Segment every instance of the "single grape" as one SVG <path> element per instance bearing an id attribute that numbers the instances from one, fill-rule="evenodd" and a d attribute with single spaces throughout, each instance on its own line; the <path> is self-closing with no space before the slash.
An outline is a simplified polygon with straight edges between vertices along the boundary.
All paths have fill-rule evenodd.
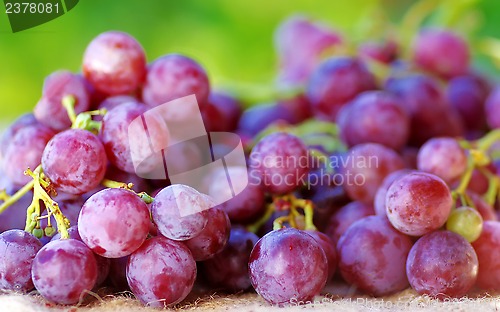
<path id="1" fill-rule="evenodd" d="M 441 299 L 452 297 L 458 298 L 465 295 L 472 287 L 476 280 L 478 273 L 478 258 L 474 249 L 463 237 L 455 233 L 448 231 L 435 231 L 420 238 L 413 246 L 409 253 L 406 265 L 407 276 L 411 286 L 417 293 Z"/>
<path id="2" fill-rule="evenodd" d="M 218 199 L 231 198 L 217 206 L 226 212 L 232 223 L 245 224 L 252 223 L 262 216 L 265 211 L 265 195 L 262 187 L 258 184 L 254 183 L 248 179 L 247 167 L 235 167 L 233 166 L 218 170 L 211 175 L 214 181 L 226 178 L 226 169 L 231 178 L 232 188 L 228 188 L 221 183 L 211 183 L 208 194 L 218 202 L 222 202 Z M 232 198 L 232 190 L 238 190 L 243 189 L 240 193 Z M 246 186 L 242 183 L 248 182 Z"/>
<path id="3" fill-rule="evenodd" d="M 8 230 L 15 229 L 24 229 L 26 224 L 26 209 L 32 203 L 33 192 L 29 191 L 23 196 L 4 211 L 0 215 L 0 233 Z M 16 188 L 12 190 L 7 190 L 7 195 L 13 195 L 18 189 Z"/>
<path id="4" fill-rule="evenodd" d="M 317 186 L 313 195 L 308 197 L 314 204 L 314 208 L 313 223 L 320 231 L 325 232 L 328 225 L 329 221 L 333 214 L 340 210 L 344 206 L 350 202 L 350 200 L 344 190 L 343 187 L 339 186 L 329 187 L 331 186 Z"/>
<path id="5" fill-rule="evenodd" d="M 228 242 L 222 251 L 206 261 L 201 262 L 200 269 L 209 284 L 213 287 L 219 288 L 233 292 L 244 291 L 251 287 L 251 284 L 248 272 L 248 264 L 251 251 L 258 240 L 258 236 L 239 227 L 232 227 Z"/>
<path id="6" fill-rule="evenodd" d="M 32 280 L 31 273 L 32 264 L 35 257 L 38 252 L 42 247 L 42 243 L 34 236 L 22 230 L 15 229 L 6 231 L 0 234 L 0 290 L 9 290 L 23 292 L 27 292 L 33 289 L 34 285 Z"/>
<path id="7" fill-rule="evenodd" d="M 200 107 L 206 102 L 210 91 L 210 84 L 205 70 L 197 62 L 190 58 L 182 55 L 174 54 L 168 54 L 157 59 L 149 66 L 142 93 L 144 103 L 150 106 L 157 106 L 179 98 L 194 94 Z"/>
<path id="8" fill-rule="evenodd" d="M 34 115 L 38 121 L 55 130 L 60 131 L 69 128 L 71 124 L 67 111 L 62 102 L 66 96 L 72 96 L 75 101 L 74 109 L 76 114 L 89 110 L 90 105 L 89 100 L 89 95 L 84 81 L 81 76 L 72 73 L 68 71 L 58 71 L 51 74 L 45 79 L 41 97 L 34 109 Z"/>
<path id="9" fill-rule="evenodd" d="M 476 209 L 469 207 L 460 207 L 453 210 L 449 216 L 446 225 L 446 229 L 450 231 L 458 234 L 462 236 L 469 242 L 474 242 L 480 235 L 482 231 L 483 225 L 483 220 L 480 214 Z"/>
<path id="10" fill-rule="evenodd" d="M 305 94 L 300 93 L 292 97 L 284 99 L 278 102 L 278 106 L 279 105 L 283 107 L 290 112 L 291 117 L 292 116 L 291 123 L 296 124 L 300 123 L 314 116 L 313 114 L 311 106 Z"/>
<path id="11" fill-rule="evenodd" d="M 292 228 L 286 228 L 269 232 L 256 243 L 251 253 L 249 263 L 249 271 L 251 283 L 259 295 L 272 304 L 283 305 L 289 303 L 292 298 L 301 301 L 310 300 L 322 290 L 326 283 L 328 272 L 328 265 L 325 253 L 318 242 L 311 236 L 305 232 Z"/>
<path id="12" fill-rule="evenodd" d="M 71 194 L 82 194 L 91 190 L 99 185 L 105 174 L 107 163 L 107 159 L 103 145 L 97 136 L 88 131 L 79 129 L 70 129 L 56 134 L 48 143 L 43 152 L 41 164 L 43 171 L 57 189 L 63 192 Z"/>
<path id="13" fill-rule="evenodd" d="M 327 235 L 321 232 L 314 230 L 307 230 L 306 232 L 314 238 L 319 244 L 325 253 L 327 259 L 328 267 L 327 281 L 329 281 L 333 276 L 337 268 L 338 258 L 336 249 L 336 245 L 332 239 Z"/>
<path id="14" fill-rule="evenodd" d="M 483 83 L 476 77 L 472 75 L 465 75 L 453 78 L 449 82 L 446 91 L 446 97 L 449 104 L 456 109 L 467 129 L 472 130 L 481 130 L 485 128 L 486 118 L 484 104 L 490 90 L 485 90 Z"/>
<path id="15" fill-rule="evenodd" d="M 52 241 L 40 249 L 33 262 L 32 272 L 32 276 L 34 284 L 39 293 L 46 299 L 58 304 L 74 304 L 79 302 L 84 295 L 94 287 L 97 277 L 97 266 L 95 258 L 90 249 L 81 242 L 74 239 L 66 239 L 60 240 Z"/>
<path id="16" fill-rule="evenodd" d="M 82 67 L 84 76 L 92 85 L 95 89 L 103 93 L 111 95 L 126 94 L 135 91 L 141 85 L 144 80 L 146 72 L 146 60 L 145 53 L 141 45 L 130 35 L 122 32 L 114 31 L 109 31 L 101 34 L 92 40 L 85 50 Z"/>
<path id="17" fill-rule="evenodd" d="M 495 129 L 500 128 L 500 117 L 498 113 L 497 113 L 500 109 L 500 88 L 496 88 L 496 89 L 492 91 L 490 95 L 488 97 L 485 104 L 485 113 L 487 121 L 488 126 L 492 129 Z"/>
<path id="18" fill-rule="evenodd" d="M 206 226 L 208 222 L 208 211 L 214 204 L 207 196 L 188 186 L 179 184 L 175 184 L 162 189 L 155 197 L 151 207 L 151 212 L 152 218 L 160 233 L 164 236 L 171 239 L 183 241 L 198 236 Z"/>
<path id="19" fill-rule="evenodd" d="M 421 172 L 411 172 L 395 180 L 389 188 L 386 195 L 386 212 L 389 220 L 394 227 L 403 233 L 414 236 L 421 236 L 437 229 L 444 225 L 451 211 L 453 202 L 450 190 L 444 181 L 435 175 Z"/>
<path id="20" fill-rule="evenodd" d="M 17 118 L 17 119 L 4 130 L 0 140 L 0 153 L 3 157 L 11 141 L 17 133 L 19 131 L 23 129 L 28 126 L 35 125 L 39 124 L 38 120 L 34 116 L 32 113 L 26 113 Z"/>
<path id="21" fill-rule="evenodd" d="M 278 83 L 284 87 L 304 84 L 314 69 L 322 59 L 326 53 L 332 49 L 341 45 L 343 41 L 340 34 L 321 23 L 316 22 L 299 15 L 295 15 L 283 21 L 277 29 L 274 35 L 275 48 L 278 54 L 280 66 L 278 75 Z"/>
<path id="22" fill-rule="evenodd" d="M 134 159 L 145 159 L 151 153 L 150 140 L 155 144 L 166 144 L 168 141 L 168 130 L 163 122 L 153 116 L 148 116 L 147 132 L 147 136 L 142 133 L 134 133 L 129 131 L 129 127 L 131 123 L 145 113 L 147 109 L 145 105 L 134 102 L 126 102 L 111 110 L 104 116 L 100 136 L 110 162 L 119 169 L 129 173 L 136 173 L 137 171 L 134 165 Z M 157 167 L 159 162 L 163 165 L 162 159 L 152 158 L 148 158 L 148 161 L 141 163 L 141 171 L 148 172 Z"/>
<path id="23" fill-rule="evenodd" d="M 398 55 L 399 48 L 395 41 L 391 40 L 386 40 L 382 41 L 369 41 L 361 43 L 358 48 L 358 55 L 363 59 L 372 60 L 386 64 L 390 64 L 395 61 Z"/>
<path id="24" fill-rule="evenodd" d="M 135 194 L 129 190 L 121 189 L 105 189 L 95 194 L 88 199 L 83 206 L 78 219 L 78 229 L 83 242 L 97 254 L 109 258 L 119 258 L 130 254 L 139 248 L 145 240 L 149 230 L 149 211 L 147 205 Z"/>
<path id="25" fill-rule="evenodd" d="M 260 180 L 260 183 L 266 191 L 276 194 L 283 194 L 291 192 L 301 185 L 302 180 L 308 172 L 308 155 L 306 147 L 300 138 L 290 134 L 281 132 L 277 132 L 266 136 L 260 140 L 252 150 L 250 156 L 250 169 L 255 171 Z"/>
<path id="26" fill-rule="evenodd" d="M 412 246 L 412 242 L 409 237 L 395 230 L 387 220 L 387 219 L 381 216 L 369 216 L 352 224 L 341 237 L 337 245 L 337 249 L 339 257 L 339 269 L 342 276 L 348 283 L 371 295 L 378 296 L 391 295 L 408 287 L 408 281 L 405 270 L 406 258 Z"/>
<path id="27" fill-rule="evenodd" d="M 498 219 L 496 213 L 495 208 L 486 202 L 481 195 L 471 191 L 467 191 L 466 194 L 471 200 L 473 205 L 477 210 L 481 216 L 484 221 L 497 221 Z M 468 203 L 462 201 L 459 196 L 456 205 L 457 207 L 464 206 L 468 206 Z"/>
<path id="28" fill-rule="evenodd" d="M 483 225 L 483 229 L 478 239 L 474 241 L 472 245 L 477 255 L 479 263 L 479 267 L 476 284 L 479 288 L 489 290 L 500 290 L 500 284 L 500 223 L 496 221 L 485 221 Z"/>
<path id="29" fill-rule="evenodd" d="M 109 259 L 110 263 L 109 275 L 108 276 L 111 283 L 114 288 L 119 291 L 125 291 L 129 290 L 129 287 L 126 274 L 126 269 L 128 261 L 131 256 L 127 256 L 119 258 L 113 258 Z"/>
<path id="30" fill-rule="evenodd" d="M 242 113 L 242 105 L 234 98 L 226 94 L 218 92 L 211 92 L 208 97 L 208 100 L 203 107 L 202 114 L 205 127 L 208 132 L 232 132 L 236 130 L 239 119 Z"/>
<path id="31" fill-rule="evenodd" d="M 460 136 L 463 132 L 463 128 L 460 117 L 456 111 L 446 103 L 443 93 L 437 81 L 428 76 L 420 74 L 412 74 L 394 78 L 389 78 L 385 84 L 385 89 L 398 97 L 401 104 L 409 114 L 411 119 L 411 126 L 409 143 L 414 146 L 419 146 L 426 142 L 430 138 L 438 136 Z"/>
<path id="32" fill-rule="evenodd" d="M 129 95 L 118 95 L 114 96 L 111 96 L 106 98 L 101 102 L 99 104 L 97 108 L 101 110 L 104 109 L 107 111 L 109 111 L 114 108 L 121 105 L 122 104 L 131 102 L 140 104 L 140 103 L 137 98 Z M 102 121 L 103 117 L 102 115 L 98 115 L 93 117 L 94 120 L 98 121 Z"/>
<path id="33" fill-rule="evenodd" d="M 405 146 L 409 137 L 410 129 L 410 119 L 408 114 L 395 96 L 384 91 L 367 91 L 357 96 L 353 101 L 341 109 L 346 111 L 338 115 L 337 124 L 339 125 L 341 138 L 347 145 L 352 146 L 363 143 L 378 143 L 393 149 L 398 150 Z"/>
<path id="34" fill-rule="evenodd" d="M 468 162 L 466 152 L 460 145 L 456 139 L 443 137 L 444 138 L 433 138 L 426 142 L 419 150 L 417 161 L 417 166 L 419 170 L 436 175 L 444 180 L 448 185 L 458 181 L 466 171 Z"/>
<path id="35" fill-rule="evenodd" d="M 397 171 L 393 172 L 386 177 L 378 189 L 374 199 L 374 203 L 373 207 L 376 215 L 387 216 L 385 203 L 386 199 L 386 195 L 389 188 L 395 180 L 413 171 L 406 169 L 402 169 Z"/>
<path id="36" fill-rule="evenodd" d="M 325 232 L 330 238 L 335 246 L 336 246 L 339 239 L 345 232 L 349 227 L 353 223 L 368 216 L 376 214 L 372 205 L 366 204 L 358 201 L 354 201 L 347 204 L 334 213 L 329 220 Z"/>
<path id="37" fill-rule="evenodd" d="M 247 135 L 253 137 L 271 125 L 282 124 L 292 124 L 295 120 L 295 118 L 291 111 L 284 106 L 277 103 L 267 104 L 258 104 L 244 111 L 243 112 L 239 120 L 238 127 L 239 134 Z"/>
<path id="38" fill-rule="evenodd" d="M 413 44 L 413 53 L 415 63 L 423 69 L 436 74 L 443 78 L 448 79 L 461 75 L 467 72 L 469 64 L 469 49 L 468 45 L 462 38 L 448 30 L 436 29 L 425 29 L 418 34 Z"/>
<path id="39" fill-rule="evenodd" d="M 361 61 L 355 58 L 345 57 L 332 57 L 322 62 L 311 75 L 307 88 L 307 96 L 317 116 L 334 121 L 340 108 L 353 99 L 361 92 L 376 89 L 375 82 L 373 75 L 369 72 Z"/>
<path id="40" fill-rule="evenodd" d="M 343 186 L 348 195 L 351 199 L 361 201 L 368 204 L 372 204 L 377 191 L 386 176 L 393 172 L 404 168 L 404 164 L 402 158 L 394 151 L 382 145 L 374 143 L 366 143 L 357 145 L 350 149 L 346 158 L 342 172 L 344 177 Z"/>
<path id="41" fill-rule="evenodd" d="M 203 261 L 209 259 L 223 250 L 229 238 L 231 227 L 229 219 L 226 213 L 221 209 L 215 207 L 207 210 L 207 216 L 208 222 L 201 232 L 196 236 L 185 241 L 186 246 L 190 249 L 195 260 L 198 261 Z"/>
<path id="42" fill-rule="evenodd" d="M 173 241 L 163 237 L 159 236 L 148 240 L 136 251 L 130 257 L 127 265 L 126 272 L 127 280 L 133 293 L 140 301 L 149 306 L 158 308 L 173 305 L 180 302 L 188 295 L 192 288 L 196 277 L 196 264 L 188 248 L 182 243 Z"/>

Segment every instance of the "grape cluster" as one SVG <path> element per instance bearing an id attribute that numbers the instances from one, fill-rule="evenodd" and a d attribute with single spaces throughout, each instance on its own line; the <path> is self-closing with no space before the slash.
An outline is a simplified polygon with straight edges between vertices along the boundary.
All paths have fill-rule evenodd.
<path id="1" fill-rule="evenodd" d="M 475 286 L 485 290 L 500 290 L 500 226 L 497 209 L 500 202 L 500 89 L 494 90 L 489 80 L 471 69 L 469 45 L 457 34 L 447 29 L 425 29 L 416 35 L 411 46 L 395 37 L 355 45 L 327 25 L 296 15 L 279 26 L 275 39 L 280 65 L 277 81 L 280 90 L 268 103 L 255 103 L 244 111 L 244 95 L 212 90 L 206 70 L 196 60 L 180 54 L 168 54 L 148 63 L 140 43 L 127 33 L 108 31 L 92 40 L 84 53 L 81 73 L 59 70 L 46 77 L 40 99 L 31 113 L 19 117 L 4 133 L 0 143 L 1 164 L 0 169 L 0 290 L 28 292 L 35 288 L 45 300 L 66 306 L 86 301 L 89 293 L 105 286 L 118 291 L 129 290 L 147 306 L 164 307 L 181 303 L 199 283 L 214 291 L 239 292 L 253 289 L 269 303 L 278 305 L 313 300 L 332 280 L 341 280 L 372 296 L 386 296 L 411 287 L 417 292 L 440 299 L 465 296 Z M 169 127 L 153 116 L 147 126 L 149 140 L 129 132 L 134 121 L 164 103 L 194 94 L 207 132 L 235 132 L 240 135 L 247 165 L 214 169 L 196 186 L 142 178 L 136 171 L 132 144 L 143 154 L 152 144 L 171 140 Z M 188 144 L 163 154 L 180 171 L 194 168 L 205 161 L 200 151 Z M 229 152 L 225 146 L 213 144 L 210 150 L 213 161 L 220 161 Z M 166 159 L 143 162 L 148 172 L 162 167 Z M 230 186 L 214 183 L 230 177 Z M 172 111 L 183 114 L 183 106 Z"/>

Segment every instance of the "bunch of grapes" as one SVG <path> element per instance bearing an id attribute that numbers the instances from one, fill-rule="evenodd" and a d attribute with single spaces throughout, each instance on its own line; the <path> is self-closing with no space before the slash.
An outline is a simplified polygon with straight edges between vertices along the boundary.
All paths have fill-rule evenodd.
<path id="1" fill-rule="evenodd" d="M 104 32 L 91 41 L 83 56 L 82 73 L 59 70 L 46 77 L 41 96 L 32 113 L 21 116 L 6 130 L 0 142 L 1 165 L 0 186 L 0 290 L 28 293 L 34 289 L 48 301 L 67 306 L 88 300 L 88 295 L 106 286 L 118 291 L 129 290 L 145 305 L 156 307 L 175 306 L 193 292 L 196 280 L 214 291 L 239 292 L 253 289 L 269 303 L 278 305 L 311 300 L 330 282 L 341 279 L 364 293 L 375 296 L 390 295 L 411 287 L 418 293 L 441 299 L 467 295 L 473 287 L 500 291 L 500 226 L 497 209 L 500 202 L 500 90 L 471 68 L 468 44 L 456 33 L 443 29 L 424 29 L 417 34 L 409 47 L 395 37 L 355 44 L 323 24 L 298 16 L 286 20 L 275 33 L 280 66 L 277 83 L 280 89 L 271 103 L 257 104 L 244 111 L 240 95 L 212 90 L 205 68 L 185 55 L 167 54 L 147 64 L 143 48 L 132 36 L 121 32 Z M 146 125 L 150 140 L 142 140 L 129 133 L 135 120 L 144 120 L 144 113 L 163 105 L 179 105 L 177 99 L 194 94 L 207 132 L 236 132 L 241 136 L 247 167 L 226 166 L 224 171 L 215 170 L 200 183 L 201 187 L 172 183 L 170 179 L 146 179 L 136 172 L 132 143 L 142 153 L 154 144 L 171 140 L 169 127 L 159 119 Z M 172 150 L 161 156 L 183 168 L 193 168 L 205 162 L 199 151 L 186 144 L 182 151 Z M 211 148 L 212 161 L 222 161 L 228 150 L 215 144 Z M 145 163 L 148 170 L 157 170 L 164 160 Z M 231 177 L 231 186 L 214 183 L 221 177 Z M 171 111 L 182 115 L 183 106 Z M 232 199 L 219 203 L 227 195 Z"/>

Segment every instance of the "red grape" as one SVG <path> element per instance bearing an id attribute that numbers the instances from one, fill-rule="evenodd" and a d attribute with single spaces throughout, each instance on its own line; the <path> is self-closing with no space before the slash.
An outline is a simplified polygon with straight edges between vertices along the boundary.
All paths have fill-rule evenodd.
<path id="1" fill-rule="evenodd" d="M 451 184 L 460 179 L 467 169 L 467 156 L 465 150 L 461 147 L 456 139 L 443 137 L 445 138 L 433 138 L 426 142 L 420 149 L 418 154 L 417 163 L 418 169 L 422 171 L 434 174 L 443 179 L 446 183 Z"/>
<path id="2" fill-rule="evenodd" d="M 53 240 L 39 250 L 33 262 L 32 272 L 32 276 L 34 284 L 39 293 L 47 300 L 60 304 L 74 304 L 79 302 L 84 295 L 94 287 L 97 277 L 97 266 L 95 258 L 91 250 L 80 241 L 73 239 Z"/>
<path id="3" fill-rule="evenodd" d="M 478 274 L 478 258 L 472 246 L 461 236 L 455 233 L 448 231 L 435 231 L 420 238 L 414 245 L 409 253 L 406 265 L 406 270 L 409 282 L 413 289 L 418 293 L 427 295 L 441 299 L 452 297 L 459 297 L 463 296 L 471 289 L 475 282 Z"/>
<path id="4" fill-rule="evenodd" d="M 318 242 L 311 236 L 305 232 L 292 228 L 286 228 L 270 232 L 260 239 L 254 247 L 250 255 L 249 270 L 251 282 L 257 293 L 270 303 L 282 305 L 290 303 L 293 298 L 299 301 L 311 300 L 322 290 L 326 283 L 328 272 L 328 265 L 325 253 Z"/>
<path id="5" fill-rule="evenodd" d="M 477 286 L 483 289 L 490 290 L 500 290 L 500 223 L 496 221 L 485 221 L 483 224 L 483 229 L 479 238 L 471 244 L 474 248 L 479 262 L 479 268 L 477 278 Z"/>
<path id="6" fill-rule="evenodd" d="M 319 244 L 325 253 L 327 259 L 328 267 L 327 281 L 329 281 L 333 276 L 337 268 L 338 258 L 336 248 L 336 243 L 327 235 L 321 232 L 314 230 L 307 230 L 306 232 L 314 238 Z"/>
<path id="7" fill-rule="evenodd" d="M 221 288 L 233 292 L 244 291 L 251 287 L 251 283 L 248 273 L 248 263 L 251 251 L 259 238 L 254 234 L 238 227 L 232 227 L 228 242 L 222 251 L 211 258 L 201 263 L 201 271 L 209 284 L 214 287 Z"/>
<path id="8" fill-rule="evenodd" d="M 394 181 L 412 171 L 408 169 L 403 169 L 394 172 L 388 175 L 383 181 L 381 185 L 378 189 L 374 199 L 374 205 L 373 205 L 376 215 L 387 216 L 385 203 L 387 191 Z"/>
<path id="9" fill-rule="evenodd" d="M 459 36 L 447 30 L 435 29 L 425 29 L 418 35 L 413 44 L 414 61 L 422 68 L 438 75 L 446 79 L 452 78 L 467 72 L 469 64 L 469 48 L 466 42 Z"/>
<path id="10" fill-rule="evenodd" d="M 158 308 L 176 304 L 183 300 L 189 293 L 193 286 L 196 276 L 196 264 L 188 248 L 182 243 L 173 241 L 163 237 L 159 236 L 148 240 L 136 251 L 130 257 L 127 265 L 126 274 L 129 286 L 136 297 L 142 302 L 149 306 Z"/>
<path id="11" fill-rule="evenodd" d="M 370 60 L 374 60 L 385 64 L 389 64 L 396 60 L 398 53 L 398 47 L 394 40 L 386 40 L 384 41 L 369 41 L 361 43 L 358 49 L 358 53 L 361 58 Z"/>
<path id="12" fill-rule="evenodd" d="M 42 168 L 45 174 L 59 191 L 71 194 L 82 194 L 91 190 L 98 186 L 105 174 L 107 164 L 107 160 L 104 148 L 101 142 L 97 136 L 88 131 L 79 129 L 70 129 L 56 134 L 48 143 L 43 152 L 42 159 Z"/>
<path id="13" fill-rule="evenodd" d="M 31 273 L 32 264 L 35 257 L 38 252 L 42 247 L 42 243 L 34 236 L 22 230 L 15 229 L 4 232 L 0 234 L 0 289 L 5 290 L 10 290 L 24 292 L 28 292 L 34 288 Z"/>
<path id="14" fill-rule="evenodd" d="M 433 231 L 444 225 L 451 211 L 453 202 L 450 190 L 444 181 L 435 175 L 421 172 L 411 172 L 395 180 L 389 188 L 386 195 L 386 210 L 389 220 L 394 227 L 403 233 L 414 236 L 420 236 Z"/>
<path id="15" fill-rule="evenodd" d="M 335 120 L 339 109 L 363 91 L 372 90 L 376 88 L 374 78 L 361 61 L 357 59 L 348 57 L 334 57 L 326 60 L 320 64 L 312 74 L 307 89 L 307 96 L 316 114 L 317 115 L 328 120 Z"/>
<path id="16" fill-rule="evenodd" d="M 240 103 L 234 98 L 226 94 L 217 92 L 211 92 L 209 95 L 208 100 L 203 107 L 202 114 L 205 127 L 208 132 L 231 132 L 236 130 L 239 119 L 242 113 L 242 108 Z"/>
<path id="17" fill-rule="evenodd" d="M 392 294 L 405 289 L 408 285 L 408 281 L 405 270 L 406 258 L 412 246 L 412 242 L 409 237 L 395 230 L 385 218 L 381 216 L 369 216 L 352 224 L 341 237 L 337 245 L 337 249 L 339 256 L 339 269 L 342 276 L 348 283 L 359 288 L 363 291 L 375 296 L 382 296 Z"/>
<path id="18" fill-rule="evenodd" d="M 71 124 L 67 111 L 62 102 L 64 97 L 71 96 L 75 99 L 74 109 L 77 114 L 88 110 L 90 105 L 89 102 L 89 95 L 83 78 L 68 71 L 57 71 L 48 76 L 44 82 L 41 99 L 39 100 L 34 109 L 34 115 L 38 121 L 55 130 L 60 131 L 69 128 Z"/>
<path id="19" fill-rule="evenodd" d="M 350 199 L 362 201 L 362 202 L 372 204 L 376 193 L 384 178 L 389 174 L 398 170 L 403 169 L 404 165 L 402 158 L 394 151 L 382 145 L 374 143 L 365 143 L 354 146 L 349 151 L 345 165 L 342 169 L 345 177 L 343 186 Z"/>
<path id="20" fill-rule="evenodd" d="M 176 54 L 169 54 L 155 60 L 149 67 L 143 89 L 143 102 L 150 106 L 157 106 L 179 98 L 194 94 L 200 107 L 207 101 L 210 89 L 209 81 L 205 70 L 194 60 L 185 56 Z"/>
<path id="21" fill-rule="evenodd" d="M 203 261 L 212 257 L 223 250 L 229 238 L 231 226 L 228 216 L 224 211 L 215 207 L 207 210 L 207 214 L 208 222 L 201 232 L 196 236 L 185 241 L 186 246 L 190 249 L 195 260 L 198 261 Z"/>
<path id="22" fill-rule="evenodd" d="M 135 91 L 141 85 L 144 80 L 146 72 L 146 60 L 144 51 L 140 44 L 131 36 L 125 33 L 116 31 L 110 31 L 101 34 L 92 40 L 86 49 L 83 60 L 83 74 L 96 90 L 111 95 L 126 94 Z"/>
<path id="23" fill-rule="evenodd" d="M 11 141 L 17 133 L 19 131 L 23 129 L 28 126 L 40 124 L 36 119 L 32 113 L 27 113 L 19 117 L 11 124 L 4 130 L 0 140 L 0 153 L 3 157 Z"/>
<path id="24" fill-rule="evenodd" d="M 250 166 L 256 175 L 260 180 L 260 184 L 269 192 L 276 194 L 284 194 L 292 191 L 302 184 L 300 182 L 308 171 L 307 156 L 307 149 L 303 142 L 297 137 L 288 133 L 279 132 L 268 135 L 260 140 L 252 150 L 250 157 Z"/>
<path id="25" fill-rule="evenodd" d="M 184 241 L 197 236 L 201 233 L 208 223 L 208 211 L 214 204 L 207 196 L 188 186 L 179 184 L 174 184 L 163 189 L 156 195 L 151 206 L 151 210 L 152 218 L 160 233 L 164 236 L 171 239 Z"/>
<path id="26" fill-rule="evenodd" d="M 349 227 L 353 223 L 368 216 L 376 214 L 372 205 L 366 204 L 358 201 L 354 201 L 347 204 L 334 213 L 329 220 L 328 224 L 326 228 L 325 232 L 331 239 L 334 245 L 336 246 L 339 239 L 345 232 Z"/>
<path id="27" fill-rule="evenodd" d="M 485 113 L 488 125 L 490 128 L 495 129 L 500 128 L 500 116 L 497 111 L 500 111 L 500 88 L 496 88 L 488 97 L 485 104 Z"/>
<path id="28" fill-rule="evenodd" d="M 276 103 L 270 104 L 258 104 L 244 111 L 239 119 L 238 128 L 239 133 L 250 136 L 255 136 L 260 132 L 272 125 L 275 125 L 280 123 L 291 124 L 295 121 L 295 118 L 291 111 L 289 110 L 283 105 Z"/>
<path id="29" fill-rule="evenodd" d="M 87 200 L 83 206 L 78 219 L 78 229 L 83 242 L 93 250 L 96 254 L 109 258 L 119 258 L 130 254 L 139 248 L 145 240 L 149 230 L 150 221 L 148 208 L 144 202 L 135 194 L 129 190 L 121 189 L 105 189 L 93 195 Z"/>
<path id="30" fill-rule="evenodd" d="M 404 108 L 398 103 L 398 99 L 391 94 L 381 91 L 368 91 L 361 94 L 357 97 L 349 104 L 343 107 L 344 112 L 338 115 L 337 122 L 340 128 L 341 137 L 347 145 L 352 146 L 362 143 L 378 143 L 396 150 L 401 149 L 406 143 L 409 137 L 410 129 L 410 118 Z"/>

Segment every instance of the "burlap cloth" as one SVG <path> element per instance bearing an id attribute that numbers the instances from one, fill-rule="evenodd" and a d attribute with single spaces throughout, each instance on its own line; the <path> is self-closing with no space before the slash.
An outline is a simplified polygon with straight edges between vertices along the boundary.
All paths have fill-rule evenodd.
<path id="1" fill-rule="evenodd" d="M 413 290 L 409 289 L 391 296 L 376 298 L 355 294 L 353 290 L 346 285 L 338 284 L 326 286 L 325 295 L 315 297 L 314 302 L 298 305 L 295 301 L 283 308 L 269 305 L 255 293 L 244 293 L 233 295 L 227 295 L 220 293 L 200 294 L 192 294 L 182 303 L 175 307 L 166 310 L 173 311 L 236 311 L 240 312 L 247 311 L 303 311 L 307 310 L 328 311 L 460 311 L 474 312 L 500 311 L 500 294 L 477 293 L 465 298 L 442 301 L 435 300 L 428 297 L 417 295 Z M 143 306 L 129 293 L 114 295 L 99 294 L 90 302 L 73 306 L 55 306 L 45 301 L 35 293 L 30 295 L 8 294 L 0 294 L 0 312 L 57 312 L 61 311 L 76 312 L 93 312 L 97 311 L 112 312 L 136 312 L 157 311 L 159 310 Z"/>

